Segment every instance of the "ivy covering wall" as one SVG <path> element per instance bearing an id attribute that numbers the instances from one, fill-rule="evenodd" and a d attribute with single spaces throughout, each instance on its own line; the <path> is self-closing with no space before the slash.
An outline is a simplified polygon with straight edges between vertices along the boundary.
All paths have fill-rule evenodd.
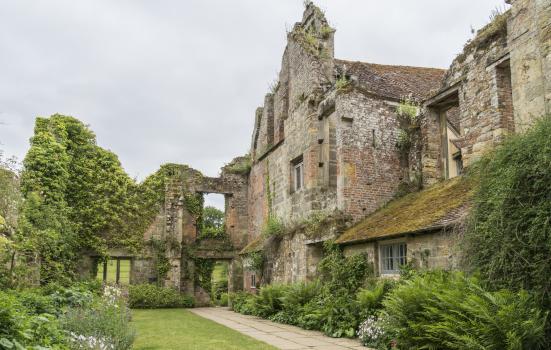
<path id="1" fill-rule="evenodd" d="M 164 192 L 167 178 L 173 174 L 175 165 L 166 165 L 140 183 L 129 177 L 124 170 L 115 154 L 98 146 L 93 131 L 79 120 L 68 116 L 54 115 L 48 118 L 37 118 L 30 148 L 24 160 L 21 178 L 21 188 L 24 199 L 20 212 L 18 239 L 24 252 L 36 255 L 40 263 L 41 282 L 69 279 L 75 275 L 81 254 L 86 253 L 104 255 L 109 247 L 123 247 L 136 252 L 143 247 L 143 234 L 157 214 L 164 199 Z"/>

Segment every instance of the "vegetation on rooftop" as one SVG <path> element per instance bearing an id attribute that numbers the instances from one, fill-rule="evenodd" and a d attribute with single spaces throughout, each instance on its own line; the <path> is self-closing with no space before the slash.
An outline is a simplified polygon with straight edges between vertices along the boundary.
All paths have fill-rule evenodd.
<path id="1" fill-rule="evenodd" d="M 252 164 L 252 159 L 249 153 L 244 156 L 235 158 L 230 163 L 225 166 L 224 166 L 223 170 L 229 173 L 238 174 L 247 174 L 250 172 Z"/>
<path id="2" fill-rule="evenodd" d="M 401 198 L 392 201 L 369 216 L 353 227 L 347 230 L 337 239 L 337 243 L 343 243 L 416 231 L 429 228 L 437 223 L 453 210 L 468 204 L 473 194 L 473 188 L 474 180 L 469 177 L 458 177 L 434 185 L 420 192 L 411 193 Z"/>
<path id="3" fill-rule="evenodd" d="M 485 48 L 495 40 L 501 36 L 506 36 L 507 32 L 507 22 L 511 15 L 511 11 L 509 10 L 503 12 L 499 10 L 494 12 L 490 18 L 490 22 L 482 28 L 478 30 L 475 37 L 466 43 L 461 54 L 455 59 L 462 63 L 468 54 L 474 50 L 483 49 Z"/>

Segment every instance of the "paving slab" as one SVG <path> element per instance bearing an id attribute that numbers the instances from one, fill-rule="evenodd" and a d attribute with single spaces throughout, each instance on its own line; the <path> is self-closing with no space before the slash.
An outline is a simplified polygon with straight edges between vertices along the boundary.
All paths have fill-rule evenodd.
<path id="1" fill-rule="evenodd" d="M 190 311 L 202 317 L 206 318 L 271 345 L 279 349 L 292 350 L 304 350 L 308 349 L 331 350 L 348 350 L 352 349 L 356 350 L 360 349 L 369 350 L 368 348 L 362 347 L 359 341 L 353 339 L 335 338 L 331 338 L 326 336 L 320 332 L 306 330 L 293 326 L 276 323 L 271 321 L 252 316 L 238 314 L 226 308 L 216 307 L 210 307 L 208 308 L 198 308 L 190 309 Z"/>

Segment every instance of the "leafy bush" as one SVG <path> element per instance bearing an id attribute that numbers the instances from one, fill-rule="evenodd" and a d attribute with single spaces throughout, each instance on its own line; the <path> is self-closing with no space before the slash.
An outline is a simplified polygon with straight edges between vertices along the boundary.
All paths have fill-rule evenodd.
<path id="1" fill-rule="evenodd" d="M 382 315 L 384 322 L 380 323 L 386 336 L 395 340 L 399 348 L 458 349 L 541 349 L 545 337 L 544 328 L 547 315 L 541 311 L 532 297 L 524 291 L 516 293 L 508 291 L 486 292 L 475 278 L 468 278 L 459 272 L 447 272 L 437 271 L 424 273 L 404 282 L 392 291 L 383 302 L 384 308 Z"/>
<path id="2" fill-rule="evenodd" d="M 285 289 L 288 288 L 284 285 L 278 284 L 274 284 L 268 285 L 262 287 L 258 295 L 254 299 L 253 309 L 254 307 L 254 315 L 262 317 L 267 318 L 273 315 L 282 310 L 282 305 L 281 298 L 283 297 Z"/>
<path id="3" fill-rule="evenodd" d="M 258 296 L 244 293 L 232 295 L 232 308 L 237 312 L 265 317 L 277 322 L 297 325 L 306 329 L 321 330 L 326 334 L 333 337 L 353 337 L 360 320 L 360 314 L 356 298 L 356 294 L 359 288 L 364 285 L 371 270 L 365 255 L 357 255 L 346 258 L 338 246 L 328 243 L 325 247 L 326 255 L 319 265 L 321 280 L 307 283 L 301 282 L 289 285 L 272 285 L 262 287 Z"/>
<path id="4" fill-rule="evenodd" d="M 243 314 L 250 315 L 254 313 L 254 303 L 255 295 L 245 292 L 239 292 L 237 293 L 232 293 L 228 296 L 231 302 L 231 306 L 232 310 Z"/>
<path id="5" fill-rule="evenodd" d="M 106 286 L 102 297 L 95 300 L 94 304 L 88 307 L 74 307 L 69 309 L 62 317 L 63 328 L 69 332 L 70 348 L 74 349 L 91 348 L 121 350 L 131 349 L 135 336 L 135 332 L 130 323 L 130 313 L 119 289 L 115 287 Z"/>
<path id="6" fill-rule="evenodd" d="M 371 315 L 375 315 L 383 307 L 382 302 L 384 298 L 394 287 L 397 283 L 396 281 L 389 279 L 380 279 L 374 282 L 368 286 L 370 287 L 360 289 L 357 294 L 356 297 L 360 311 L 361 318 L 364 319 Z"/>
<path id="7" fill-rule="evenodd" d="M 220 296 L 220 297 L 217 302 L 218 305 L 221 306 L 225 307 L 228 306 L 229 298 L 228 293 L 222 293 Z"/>
<path id="8" fill-rule="evenodd" d="M 551 308 L 551 280 L 549 276 L 551 267 L 551 222 L 549 218 L 551 211 L 551 116 L 547 116 L 536 123 L 533 128 L 526 133 L 510 137 L 500 146 L 483 158 L 472 172 L 480 174 L 479 187 L 475 195 L 475 203 L 465 238 L 464 250 L 465 262 L 470 269 L 478 271 L 483 281 L 493 288 L 525 289 L 537 293 L 545 308 Z"/>
<path id="9" fill-rule="evenodd" d="M 18 294 L 12 293 L 0 292 L 0 349 L 23 349 L 36 346 L 61 347 L 65 344 L 65 334 L 61 328 L 58 321 L 53 315 L 45 314 L 35 314 L 38 309 L 28 310 L 18 299 Z M 26 303 L 30 300 L 39 300 L 26 291 L 25 295 Z"/>
<path id="10" fill-rule="evenodd" d="M 129 286 L 129 308 L 143 308 L 147 309 L 152 308 L 189 308 L 194 306 L 194 299 L 189 296 L 181 294 L 176 290 L 169 288 L 165 288 L 150 284 L 143 284 L 139 285 L 133 285 Z"/>
<path id="11" fill-rule="evenodd" d="M 222 280 L 220 281 L 216 281 L 212 283 L 212 288 L 211 295 L 214 301 L 215 300 L 219 300 L 221 297 L 221 295 L 228 292 L 228 281 L 226 280 Z"/>

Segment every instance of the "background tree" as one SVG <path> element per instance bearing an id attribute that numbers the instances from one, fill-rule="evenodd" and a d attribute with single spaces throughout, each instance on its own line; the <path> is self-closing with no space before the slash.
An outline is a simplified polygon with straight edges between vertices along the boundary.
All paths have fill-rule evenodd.
<path id="1" fill-rule="evenodd" d="M 210 206 L 206 206 L 203 210 L 203 224 L 201 233 L 202 237 L 214 238 L 218 238 L 224 236 L 225 232 L 224 212 L 214 207 Z"/>

